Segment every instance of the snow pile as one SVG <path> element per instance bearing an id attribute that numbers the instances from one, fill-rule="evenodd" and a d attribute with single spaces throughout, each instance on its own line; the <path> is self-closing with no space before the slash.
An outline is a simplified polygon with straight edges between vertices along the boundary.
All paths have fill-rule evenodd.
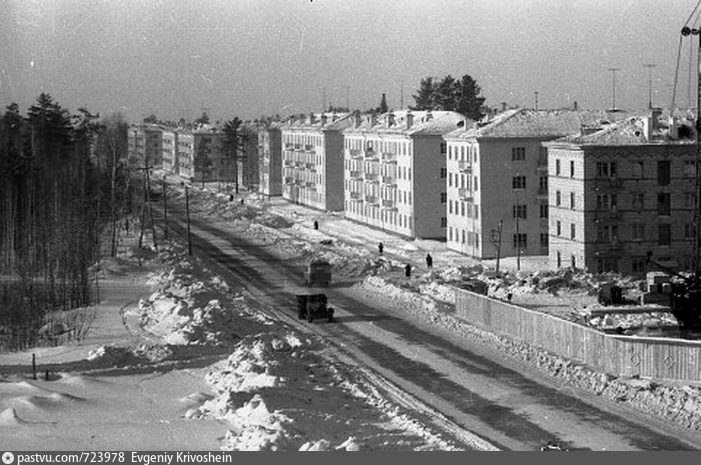
<path id="1" fill-rule="evenodd" d="M 206 401 L 195 411 L 188 412 L 187 417 L 216 418 L 228 421 L 230 427 L 221 449 L 228 450 L 422 450 L 449 450 L 455 448 L 411 417 L 409 411 L 405 411 L 387 400 L 387 395 L 372 387 L 356 368 L 346 366 L 329 356 L 319 342 L 290 331 L 278 331 L 247 336 L 238 343 L 227 361 L 216 366 L 206 377 L 216 393 L 215 397 Z"/>
<path id="2" fill-rule="evenodd" d="M 234 294 L 221 277 L 212 274 L 208 270 L 181 258 L 182 254 L 179 250 L 164 250 L 162 255 L 167 267 L 150 274 L 147 283 L 156 289 L 147 299 L 141 299 L 137 309 L 126 310 L 125 314 L 137 314 L 142 328 L 159 337 L 167 344 L 197 344 L 210 343 L 214 344 L 235 342 L 243 335 L 263 330 L 266 326 L 274 323 L 258 313 L 254 313 L 242 296 Z"/>
<path id="3" fill-rule="evenodd" d="M 161 345 L 140 345 L 135 347 L 101 346 L 92 350 L 88 354 L 87 359 L 98 365 L 107 366 L 132 366 L 155 363 L 164 361 L 168 359 L 174 354 L 170 347 Z"/>

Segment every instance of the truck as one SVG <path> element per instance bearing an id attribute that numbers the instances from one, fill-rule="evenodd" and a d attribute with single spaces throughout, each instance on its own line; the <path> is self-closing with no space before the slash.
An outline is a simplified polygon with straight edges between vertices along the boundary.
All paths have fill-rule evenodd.
<path id="1" fill-rule="evenodd" d="M 328 306 L 328 297 L 322 293 L 320 294 L 300 294 L 296 295 L 298 318 L 301 319 L 307 319 L 310 323 L 315 319 L 322 318 L 326 318 L 328 322 L 333 322 L 334 309 Z"/>
<path id="2" fill-rule="evenodd" d="M 331 266 L 328 261 L 320 259 L 316 259 L 310 261 L 307 265 L 307 267 L 304 273 L 304 277 L 305 285 L 309 287 L 329 287 L 332 277 Z"/>

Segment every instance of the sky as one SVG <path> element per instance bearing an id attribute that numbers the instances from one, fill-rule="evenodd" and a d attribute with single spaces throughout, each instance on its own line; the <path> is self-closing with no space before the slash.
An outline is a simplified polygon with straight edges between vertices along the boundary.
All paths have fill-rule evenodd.
<path id="1" fill-rule="evenodd" d="M 16 101 L 24 111 L 44 91 L 73 113 L 81 106 L 105 116 L 119 111 L 130 121 L 139 121 L 153 113 L 160 119 L 194 119 L 206 110 L 212 119 L 253 118 L 274 114 L 287 115 L 320 111 L 324 104 L 364 109 L 378 106 L 383 92 L 391 109 L 412 105 L 421 78 L 470 75 L 479 83 L 488 106 L 534 106 L 537 91 L 538 108 L 563 108 L 577 101 L 581 108 L 599 109 L 612 107 L 615 74 L 615 107 L 635 110 L 647 108 L 651 78 L 654 106 L 671 107 L 675 73 L 679 75 L 675 103 L 680 107 L 696 101 L 696 71 L 689 87 L 689 59 L 696 60 L 698 36 L 681 40 L 680 31 L 699 0 L 132 0 L 0 0 L 0 106 Z"/>

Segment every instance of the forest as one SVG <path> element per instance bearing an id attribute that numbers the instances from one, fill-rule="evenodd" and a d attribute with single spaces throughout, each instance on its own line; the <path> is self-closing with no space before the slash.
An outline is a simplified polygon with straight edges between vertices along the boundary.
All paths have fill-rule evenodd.
<path id="1" fill-rule="evenodd" d="M 103 120 L 85 108 L 80 108 L 76 114 L 71 114 L 48 94 L 42 93 L 23 117 L 17 104 L 8 105 L 0 120 L 0 350 L 17 350 L 37 345 L 49 314 L 92 305 L 95 301 L 98 283 L 95 275 L 104 244 L 107 254 L 114 255 L 118 219 L 132 210 L 134 200 L 139 195 L 140 183 L 133 181 L 137 175 L 127 149 L 127 125 L 119 114 Z"/>

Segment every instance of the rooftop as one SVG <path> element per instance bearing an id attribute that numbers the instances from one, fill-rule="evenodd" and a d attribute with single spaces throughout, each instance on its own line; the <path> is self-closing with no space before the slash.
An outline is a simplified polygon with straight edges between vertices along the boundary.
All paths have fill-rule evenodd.
<path id="1" fill-rule="evenodd" d="M 285 123 L 280 124 L 280 129 L 321 130 L 336 130 L 340 131 L 350 126 L 351 122 L 351 113 L 344 113 L 326 112 L 324 113 L 311 113 L 308 115 L 302 115 L 288 119 Z"/>
<path id="2" fill-rule="evenodd" d="M 345 130 L 346 134 L 355 132 L 366 133 L 375 133 L 380 132 L 413 135 L 443 135 L 472 122 L 463 115 L 453 111 L 423 111 L 399 110 L 377 115 L 355 115 L 356 120 L 353 126 Z"/>

